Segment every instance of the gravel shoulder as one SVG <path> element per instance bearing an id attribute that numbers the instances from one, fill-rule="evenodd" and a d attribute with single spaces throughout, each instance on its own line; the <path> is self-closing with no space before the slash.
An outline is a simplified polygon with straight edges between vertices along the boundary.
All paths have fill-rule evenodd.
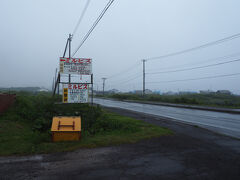
<path id="1" fill-rule="evenodd" d="M 40 155 L 33 157 L 10 157 L 0 158 L 0 169 L 1 179 L 94 179 L 195 179 L 240 179 L 240 140 L 217 134 L 207 130 L 195 126 L 179 123 L 169 119 L 149 115 L 121 109 L 113 108 L 106 108 L 107 110 L 148 122 L 157 125 L 168 128 L 174 131 L 174 135 L 145 140 L 135 144 L 126 144 L 117 146 L 92 149 L 80 149 L 76 151 L 67 153 L 58 153 L 47 155 Z"/>

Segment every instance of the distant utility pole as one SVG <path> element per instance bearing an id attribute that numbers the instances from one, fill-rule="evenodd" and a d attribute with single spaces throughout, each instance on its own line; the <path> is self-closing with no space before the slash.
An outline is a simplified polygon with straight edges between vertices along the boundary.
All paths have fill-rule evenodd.
<path id="1" fill-rule="evenodd" d="M 108 78 L 102 78 L 103 82 L 103 95 L 104 97 L 104 92 L 105 84 L 105 80 Z"/>
<path id="2" fill-rule="evenodd" d="M 146 60 L 142 60 L 143 64 L 143 90 L 142 95 L 145 96 L 145 64 Z"/>

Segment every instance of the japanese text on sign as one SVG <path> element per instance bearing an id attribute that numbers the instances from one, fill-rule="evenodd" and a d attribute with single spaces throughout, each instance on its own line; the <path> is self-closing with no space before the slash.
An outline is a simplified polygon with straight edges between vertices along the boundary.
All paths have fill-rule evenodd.
<path id="1" fill-rule="evenodd" d="M 63 102 L 66 103 L 87 103 L 88 101 L 88 91 L 89 89 L 88 84 L 64 84 L 63 87 Z"/>
<path id="2" fill-rule="evenodd" d="M 66 58 L 60 58 L 60 73 L 69 74 L 74 74 L 87 75 L 91 75 L 92 73 L 92 59 L 82 58 L 70 58 L 72 59 Z"/>

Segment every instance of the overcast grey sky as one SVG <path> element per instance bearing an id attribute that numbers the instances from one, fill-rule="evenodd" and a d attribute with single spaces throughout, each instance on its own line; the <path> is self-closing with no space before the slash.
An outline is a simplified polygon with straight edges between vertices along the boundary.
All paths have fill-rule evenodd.
<path id="1" fill-rule="evenodd" d="M 124 90 L 142 89 L 142 66 L 141 59 L 158 56 L 190 48 L 236 34 L 240 32 L 239 10 L 240 0 L 137 0 L 116 0 L 112 5 L 89 38 L 78 52 L 75 57 L 85 57 L 93 59 L 93 69 L 96 88 L 102 88 L 101 77 L 107 77 L 106 90 L 114 88 Z M 50 88 L 55 69 L 58 65 L 59 57 L 62 56 L 68 34 L 73 31 L 87 0 L 0 0 L 0 19 L 1 23 L 0 34 L 0 52 L 1 56 L 0 75 L 0 87 L 33 86 L 42 86 Z M 239 76 L 227 77 L 215 79 L 167 83 L 149 83 L 156 82 L 178 80 L 228 74 L 239 73 L 240 62 L 226 64 L 207 68 L 188 71 L 154 75 L 146 74 L 147 89 L 166 91 L 170 90 L 175 91 L 195 91 L 203 89 L 228 89 L 236 93 L 240 94 Z M 164 59 L 154 60 L 146 62 L 146 73 L 165 71 L 208 65 L 240 58 L 240 38 L 196 51 Z M 109 0 L 91 0 L 88 10 L 72 42 L 72 48 L 74 51 L 82 39 Z M 233 57 L 216 59 L 215 58 L 231 55 Z M 128 68 L 132 69 L 121 74 Z"/>

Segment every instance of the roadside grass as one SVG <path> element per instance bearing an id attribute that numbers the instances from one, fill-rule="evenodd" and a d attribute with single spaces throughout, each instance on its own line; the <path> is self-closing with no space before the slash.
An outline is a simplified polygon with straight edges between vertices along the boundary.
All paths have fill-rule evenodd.
<path id="1" fill-rule="evenodd" d="M 170 95 L 162 95 L 152 94 L 146 95 L 143 97 L 142 95 L 136 94 L 122 93 L 124 94 L 110 94 L 105 96 L 105 97 L 110 98 L 121 100 L 131 100 L 144 101 L 148 101 L 161 102 L 178 104 L 195 105 L 200 105 L 212 107 L 235 108 L 240 108 L 240 96 L 236 95 L 224 94 L 217 93 L 205 94 L 190 94 Z M 99 95 L 98 95 L 98 97 L 103 97 Z"/>
<path id="2" fill-rule="evenodd" d="M 142 121 L 136 120 L 132 118 L 126 117 L 111 113 L 104 114 L 113 121 L 132 124 L 132 128 L 130 131 L 123 129 L 109 131 L 105 131 L 99 132 L 93 135 L 89 135 L 88 133 L 83 132 L 82 139 L 78 142 L 56 142 L 58 143 L 46 142 L 40 145 L 37 153 L 48 153 L 59 152 L 72 151 L 81 148 L 92 148 L 124 144 L 129 143 L 135 143 L 140 141 L 146 139 L 163 136 L 172 135 L 173 133 L 171 130 L 164 128 L 152 125 Z"/>
<path id="3" fill-rule="evenodd" d="M 19 155 L 62 152 L 75 150 L 79 148 L 92 148 L 105 146 L 118 145 L 125 143 L 135 143 L 141 140 L 156 137 L 174 134 L 171 130 L 153 125 L 139 120 L 104 111 L 99 107 L 92 107 L 88 105 L 54 105 L 51 96 L 24 96 L 20 95 L 17 99 L 17 101 L 14 106 L 7 112 L 1 115 L 0 116 L 0 156 Z M 52 116 L 61 114 L 64 115 L 72 115 L 78 110 L 78 112 L 82 117 L 82 138 L 80 141 L 70 142 L 61 142 L 53 143 L 51 140 L 51 133 L 50 131 Z"/>

